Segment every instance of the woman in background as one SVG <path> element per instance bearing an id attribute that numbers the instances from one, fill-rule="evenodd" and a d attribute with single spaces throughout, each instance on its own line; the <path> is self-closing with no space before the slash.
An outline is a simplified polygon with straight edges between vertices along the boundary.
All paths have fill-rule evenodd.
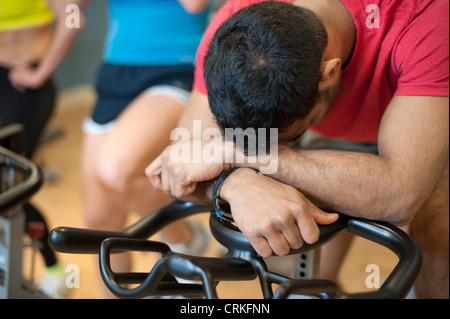
<path id="1" fill-rule="evenodd" d="M 104 62 L 98 74 L 97 85 L 98 100 L 91 115 L 83 124 L 84 137 L 82 163 L 84 208 L 87 226 L 94 229 L 121 231 L 125 226 L 128 213 L 133 212 L 143 216 L 172 201 L 168 196 L 154 189 L 145 174 L 145 168 L 170 142 L 170 133 L 176 126 L 192 88 L 194 69 L 195 53 L 206 25 L 208 0 L 108 0 L 109 23 L 104 52 Z M 162 232 L 164 239 L 175 251 L 198 255 L 205 251 L 208 243 L 206 232 L 198 223 L 179 222 L 168 226 Z M 112 255 L 112 262 L 117 271 L 126 272 L 131 268 L 130 256 L 126 254 Z"/>
<path id="2" fill-rule="evenodd" d="M 84 0 L 63 1 L 59 0 L 22 0 L 18 1 L 0 0 L 0 128 L 13 123 L 19 123 L 24 126 L 26 138 L 25 156 L 31 159 L 35 150 L 44 127 L 51 115 L 54 108 L 56 90 L 50 78 L 53 72 L 69 52 L 84 24 L 83 15 L 79 15 L 80 23 L 80 28 L 67 28 L 66 23 L 66 4 L 76 4 L 83 8 Z M 41 253 L 45 261 L 46 271 L 38 283 L 38 289 L 47 296 L 54 298 L 62 298 L 67 297 L 69 291 L 65 284 L 65 271 L 58 261 L 47 240 L 48 236 L 48 230 L 44 219 L 39 211 L 28 203 L 23 206 L 27 223 L 38 222 L 45 226 L 46 230 L 45 234 L 41 241 Z"/>

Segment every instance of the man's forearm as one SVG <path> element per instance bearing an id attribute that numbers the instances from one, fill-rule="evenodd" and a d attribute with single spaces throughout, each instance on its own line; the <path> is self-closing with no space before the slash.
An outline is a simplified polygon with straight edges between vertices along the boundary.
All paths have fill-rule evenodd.
<path id="1" fill-rule="evenodd" d="M 370 154 L 329 150 L 295 150 L 281 145 L 279 152 L 277 172 L 270 176 L 280 181 L 295 187 L 321 208 L 343 213 L 353 216 L 379 220 L 385 220 L 393 223 L 404 224 L 410 202 L 409 194 L 404 194 L 405 190 L 400 179 L 396 175 L 388 161 L 380 156 Z"/>

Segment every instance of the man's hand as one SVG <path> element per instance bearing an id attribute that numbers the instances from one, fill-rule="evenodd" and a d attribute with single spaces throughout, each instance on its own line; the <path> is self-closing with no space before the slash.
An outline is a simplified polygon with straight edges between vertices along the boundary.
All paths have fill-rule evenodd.
<path id="1" fill-rule="evenodd" d="M 229 203 L 234 220 L 243 234 L 250 242 L 258 254 L 264 257 L 271 256 L 273 252 L 280 256 L 288 254 L 290 249 L 299 249 L 304 242 L 311 244 L 319 240 L 319 229 L 317 224 L 328 225 L 338 220 L 338 214 L 324 212 L 312 203 L 295 188 L 282 183 L 262 174 L 256 174 L 253 170 L 242 168 L 232 173 L 225 181 L 221 190 L 221 198 Z"/>
<path id="2" fill-rule="evenodd" d="M 196 189 L 197 183 L 211 180 L 219 176 L 221 172 L 232 167 L 234 149 L 232 143 L 224 142 L 220 139 L 215 139 L 211 141 L 205 141 L 197 140 L 186 142 L 180 142 L 166 148 L 146 169 L 146 174 L 155 188 L 169 195 L 179 198 L 193 193 Z"/>

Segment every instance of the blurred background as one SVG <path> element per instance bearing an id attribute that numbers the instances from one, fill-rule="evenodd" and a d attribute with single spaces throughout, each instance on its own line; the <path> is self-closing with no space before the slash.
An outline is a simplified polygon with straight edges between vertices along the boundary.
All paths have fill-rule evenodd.
<path id="1" fill-rule="evenodd" d="M 96 74 L 102 60 L 102 54 L 104 38 L 106 33 L 108 17 L 107 14 L 107 3 L 103 0 L 90 1 L 91 3 L 84 12 L 87 21 L 87 25 L 81 33 L 75 45 L 67 57 L 58 68 L 54 75 L 54 79 L 59 89 L 64 91 L 82 85 L 92 85 L 95 80 Z"/>

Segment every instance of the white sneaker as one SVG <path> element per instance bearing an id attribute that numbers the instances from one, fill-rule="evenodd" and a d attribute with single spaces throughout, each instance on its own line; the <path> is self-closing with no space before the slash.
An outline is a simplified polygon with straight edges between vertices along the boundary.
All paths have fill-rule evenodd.
<path id="1" fill-rule="evenodd" d="M 66 274 L 64 271 L 64 267 L 58 265 L 58 269 L 53 270 L 49 271 L 47 270 L 39 280 L 35 284 L 36 288 L 44 295 L 50 298 L 57 299 L 63 299 L 68 298 L 71 291 L 71 289 L 67 287 L 66 282 Z"/>

